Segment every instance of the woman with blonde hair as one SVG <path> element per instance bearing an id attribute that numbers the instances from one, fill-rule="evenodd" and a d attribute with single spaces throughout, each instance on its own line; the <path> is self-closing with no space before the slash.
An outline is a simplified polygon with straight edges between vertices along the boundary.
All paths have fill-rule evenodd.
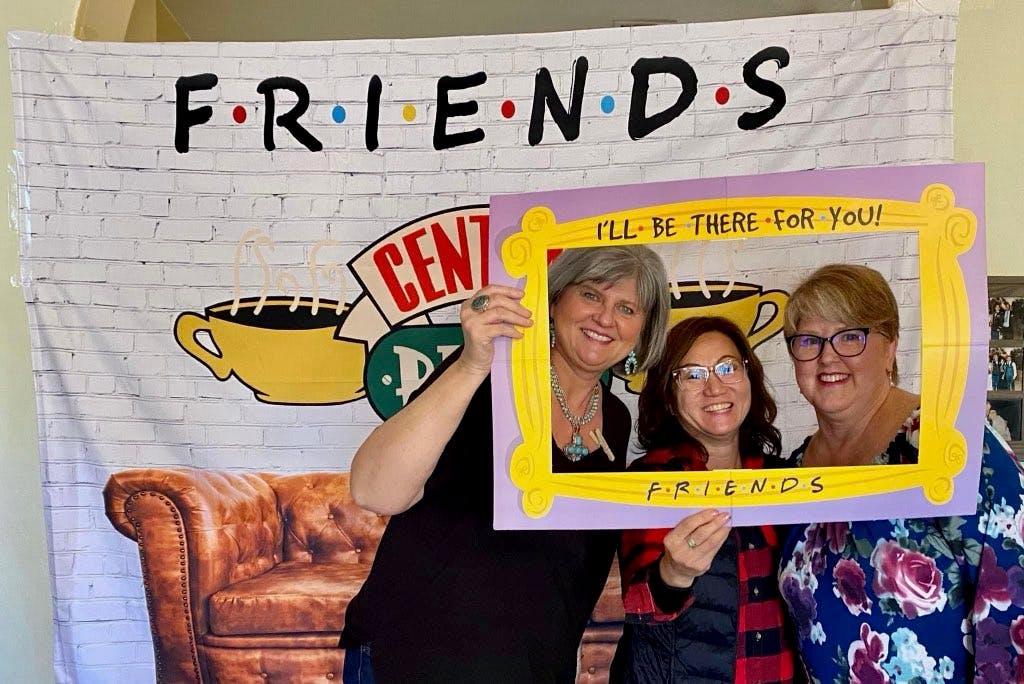
<path id="1" fill-rule="evenodd" d="M 1024 676 L 1024 518 L 1022 472 L 1015 458 L 989 429 L 985 427 L 977 512 L 963 517 L 816 523 L 794 526 L 784 546 L 779 583 L 797 629 L 799 652 L 813 682 L 1020 682 Z M 814 408 L 819 428 L 782 464 L 794 467 L 856 466 L 917 463 L 920 422 L 919 396 L 900 388 L 896 359 L 899 336 L 899 311 L 895 297 L 881 274 L 863 265 L 833 264 L 816 270 L 792 292 L 785 311 L 785 337 L 800 392 Z"/>

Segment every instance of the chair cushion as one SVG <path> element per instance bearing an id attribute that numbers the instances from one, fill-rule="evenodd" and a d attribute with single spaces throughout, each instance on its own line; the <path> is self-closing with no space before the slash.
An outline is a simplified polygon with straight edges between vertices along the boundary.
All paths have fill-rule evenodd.
<path id="1" fill-rule="evenodd" d="M 209 603 L 210 629 L 215 634 L 224 636 L 235 635 L 330 632 L 340 632 L 344 625 L 344 613 L 347 605 L 360 588 L 369 570 L 368 565 L 352 563 L 313 563 L 298 561 L 285 561 L 263 574 L 228 586 L 211 596 Z"/>

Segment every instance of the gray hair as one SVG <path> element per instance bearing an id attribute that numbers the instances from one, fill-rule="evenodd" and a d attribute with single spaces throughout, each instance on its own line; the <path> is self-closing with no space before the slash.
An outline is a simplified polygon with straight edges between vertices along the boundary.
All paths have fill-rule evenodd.
<path id="1" fill-rule="evenodd" d="M 639 245 L 564 250 L 550 265 L 548 273 L 549 307 L 558 299 L 567 287 L 586 282 L 607 283 L 633 277 L 636 282 L 638 304 L 647 315 L 635 348 L 639 370 L 646 370 L 659 359 L 665 347 L 669 310 L 668 276 L 661 258 L 650 248 Z"/>

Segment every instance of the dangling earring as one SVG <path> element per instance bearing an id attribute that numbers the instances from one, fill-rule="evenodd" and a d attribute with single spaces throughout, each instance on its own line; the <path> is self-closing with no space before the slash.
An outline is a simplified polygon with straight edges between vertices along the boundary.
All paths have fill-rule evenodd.
<path id="1" fill-rule="evenodd" d="M 893 373 L 892 369 L 888 369 L 890 370 L 887 370 L 887 376 L 889 380 L 890 384 L 890 386 L 895 387 L 895 383 L 893 380 Z"/>
<path id="2" fill-rule="evenodd" d="M 553 320 L 549 318 L 549 328 L 550 348 L 554 350 L 555 344 L 555 334 Z"/>
<path id="3" fill-rule="evenodd" d="M 637 371 L 638 365 L 637 357 L 634 350 L 630 350 L 624 362 L 623 369 L 626 375 L 631 375 Z"/>

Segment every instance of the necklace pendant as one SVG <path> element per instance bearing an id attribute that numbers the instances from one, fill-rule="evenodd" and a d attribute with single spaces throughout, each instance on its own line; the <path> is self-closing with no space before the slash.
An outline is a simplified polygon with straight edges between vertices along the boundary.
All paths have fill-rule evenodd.
<path id="1" fill-rule="evenodd" d="M 563 450 L 570 461 L 577 462 L 589 453 L 589 451 L 583 444 L 581 435 L 578 434 L 574 434 L 571 441 L 564 446 Z"/>

